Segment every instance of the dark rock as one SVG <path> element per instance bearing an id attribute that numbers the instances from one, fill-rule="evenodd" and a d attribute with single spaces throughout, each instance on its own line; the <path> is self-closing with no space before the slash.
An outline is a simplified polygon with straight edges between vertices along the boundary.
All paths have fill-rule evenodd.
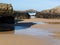
<path id="1" fill-rule="evenodd" d="M 19 19 L 17 20 L 24 19 L 29 19 L 30 17 L 30 16 L 27 12 L 15 11 L 13 15 L 15 15 L 15 18 Z"/>

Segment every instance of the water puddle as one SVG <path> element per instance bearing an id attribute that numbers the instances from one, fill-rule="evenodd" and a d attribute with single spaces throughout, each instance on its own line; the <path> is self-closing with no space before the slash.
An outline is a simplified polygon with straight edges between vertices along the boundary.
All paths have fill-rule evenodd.
<path id="1" fill-rule="evenodd" d="M 15 24 L 15 28 L 16 30 L 21 29 L 27 29 L 25 28 L 29 29 L 32 25 L 41 24 L 47 24 L 44 22 L 19 22 Z M 34 29 L 33 28 L 33 30 L 34 30 Z"/>
<path id="2" fill-rule="evenodd" d="M 19 23 L 30 23 L 41 24 L 49 24 L 45 22 L 24 22 L 20 21 L 22 22 L 16 22 Z M 16 24 L 16 23 L 15 22 L 15 24 Z"/>
<path id="3" fill-rule="evenodd" d="M 60 32 L 58 33 L 59 32 L 55 33 L 52 33 L 58 31 L 54 29 L 56 28 L 51 29 L 53 28 L 49 28 L 49 30 L 42 29 L 38 28 L 29 28 L 33 25 L 38 24 L 47 24 L 44 22 L 30 22 L 26 23 L 28 22 L 22 22 L 24 23 L 21 22 L 16 25 L 15 26 L 15 33 L 13 34 L 22 35 L 28 35 L 33 37 L 36 38 L 40 39 L 39 43 L 41 44 L 40 42 L 42 41 L 43 43 L 42 44 L 44 44 L 45 42 L 45 45 L 59 45 L 60 43 L 60 36 L 59 38 Z M 31 40 L 30 37 L 29 39 Z M 33 42 L 34 42 L 34 41 L 33 40 Z M 48 43 L 49 44 L 47 44 L 47 43 Z"/>
<path id="4" fill-rule="evenodd" d="M 44 36 L 53 35 L 53 33 L 49 33 L 48 31 L 40 29 L 35 28 L 31 28 L 21 29 L 21 26 L 20 29 L 16 30 L 18 27 L 16 27 L 15 30 L 15 34 L 22 34 L 29 35 L 40 36 Z"/>
<path id="5" fill-rule="evenodd" d="M 42 22 L 34 22 L 32 23 L 41 24 L 46 24 L 48 23 Z"/>
<path id="6" fill-rule="evenodd" d="M 55 38 L 56 34 L 54 33 L 52 32 L 59 32 L 59 30 L 54 30 L 57 28 L 51 28 L 51 26 L 48 30 L 37 28 L 31 28 L 32 25 L 41 24 L 48 24 L 44 22 L 20 22 L 16 24 L 15 27 L 15 34 L 20 34 L 27 35 L 40 36 L 46 36 L 53 37 L 54 36 Z"/>
<path id="7" fill-rule="evenodd" d="M 52 35 L 54 34 L 50 33 L 46 30 L 35 28 L 29 28 L 33 25 L 38 24 L 47 24 L 44 22 L 25 22 L 21 23 L 23 22 L 18 22 L 16 26 L 15 27 L 15 34 L 21 34 L 32 35 L 36 35 L 40 36 L 38 35 L 43 36 L 41 35 L 45 36 Z"/>

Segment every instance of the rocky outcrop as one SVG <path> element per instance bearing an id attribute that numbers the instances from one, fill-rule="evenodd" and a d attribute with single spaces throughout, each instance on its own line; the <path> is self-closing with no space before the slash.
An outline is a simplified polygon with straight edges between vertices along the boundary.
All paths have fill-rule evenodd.
<path id="1" fill-rule="evenodd" d="M 36 17 L 41 18 L 60 18 L 60 6 L 59 6 L 57 7 L 56 7 L 52 9 L 44 10 L 40 12 L 37 12 L 37 13 Z"/>
<path id="2" fill-rule="evenodd" d="M 14 14 L 12 15 L 15 15 L 15 19 L 19 19 L 17 20 L 24 19 L 29 19 L 30 17 L 28 13 L 23 11 L 14 11 Z"/>
<path id="3" fill-rule="evenodd" d="M 2 23 L 6 24 L 4 23 L 9 24 L 14 24 L 14 20 L 13 13 L 13 8 L 11 4 L 1 3 L 0 4 L 0 23 Z"/>
<path id="4" fill-rule="evenodd" d="M 7 31 L 14 30 L 14 21 L 13 12 L 13 8 L 11 4 L 1 3 L 0 4 L 0 32 L 3 31 Z"/>
<path id="5" fill-rule="evenodd" d="M 13 8 L 11 4 L 0 3 L 0 16 L 11 16 L 13 13 Z"/>

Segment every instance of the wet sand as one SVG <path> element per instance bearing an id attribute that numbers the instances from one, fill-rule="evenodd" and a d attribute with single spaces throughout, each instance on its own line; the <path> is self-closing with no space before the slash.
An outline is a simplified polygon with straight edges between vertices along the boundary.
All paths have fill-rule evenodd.
<path id="1" fill-rule="evenodd" d="M 0 35 L 0 44 L 5 45 L 51 45 L 52 43 L 48 41 L 50 40 L 46 38 L 45 36 L 45 38 L 39 37 L 41 38 L 32 37 L 32 36 L 20 35 L 15 35 L 11 34 L 13 35 L 9 34 L 7 35 Z M 45 41 L 44 42 L 44 40 L 45 40 Z"/>
<path id="2" fill-rule="evenodd" d="M 48 19 L 38 18 L 35 18 L 31 19 L 22 19 L 23 21 L 21 22 L 60 22 L 60 19 Z"/>
<path id="3" fill-rule="evenodd" d="M 23 21 L 18 22 L 15 26 L 15 30 L 14 31 L 10 31 L 3 33 L 5 32 L 0 32 L 0 44 L 5 45 L 60 45 L 60 24 L 55 24 L 43 23 L 40 22 L 60 22 L 60 19 L 23 19 Z M 39 22 L 39 23 L 38 24 L 38 22 Z"/>

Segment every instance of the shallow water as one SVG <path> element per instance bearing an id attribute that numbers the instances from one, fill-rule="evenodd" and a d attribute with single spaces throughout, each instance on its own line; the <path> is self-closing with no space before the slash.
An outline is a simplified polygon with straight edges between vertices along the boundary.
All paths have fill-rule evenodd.
<path id="1" fill-rule="evenodd" d="M 49 24 L 45 22 L 16 22 L 19 23 L 32 23 L 35 24 L 33 23 L 38 24 Z M 15 24 L 16 24 L 16 23 L 15 22 Z"/>
<path id="2" fill-rule="evenodd" d="M 58 31 L 56 30 L 53 28 L 54 29 L 50 28 L 49 27 L 49 31 L 44 29 L 36 28 L 29 28 L 33 25 L 42 24 L 47 24 L 49 23 L 41 22 L 18 22 L 17 24 L 19 25 L 15 25 L 15 34 L 20 34 L 33 35 L 48 35 L 46 36 L 51 35 L 55 35 L 52 33 Z"/>
<path id="3" fill-rule="evenodd" d="M 20 25 L 16 25 L 15 28 L 15 34 L 23 34 L 28 35 L 32 35 L 36 36 L 34 35 L 39 36 L 43 36 L 54 35 L 54 34 L 47 31 L 47 30 L 35 28 L 29 28 L 33 25 L 42 24 L 47 24 L 44 22 L 30 22 L 26 23 L 28 22 L 23 23 L 21 22 L 16 23 Z"/>
<path id="4" fill-rule="evenodd" d="M 34 38 L 38 38 L 40 41 L 39 45 L 41 44 L 41 45 L 60 45 L 60 39 L 56 38 L 56 33 L 53 33 L 54 31 L 52 32 L 52 30 L 51 31 L 45 30 L 44 29 L 39 29 L 39 28 L 24 28 L 25 27 L 15 26 L 15 34 L 17 34 L 17 35 L 29 35 L 29 36 L 33 36 Z M 39 42 L 38 40 L 36 43 Z M 22 30 L 21 28 L 23 28 Z M 42 41 L 43 43 L 41 43 Z M 35 22 L 36 23 L 36 22 Z M 40 23 L 39 24 L 40 24 Z M 19 27 L 20 27 L 20 28 Z M 19 29 L 18 29 L 19 28 Z M 56 31 L 55 31 L 56 32 Z M 59 36 L 58 37 L 59 37 Z M 34 39 L 35 40 L 35 39 Z"/>
<path id="5" fill-rule="evenodd" d="M 46 24 L 48 23 L 42 22 L 34 22 L 32 23 L 41 24 Z"/>
<path id="6" fill-rule="evenodd" d="M 49 24 L 49 23 L 45 23 L 45 22 L 29 22 L 27 23 L 27 22 L 17 22 L 21 24 L 18 26 L 19 25 L 15 26 L 15 33 L 14 34 L 16 34 L 16 35 L 27 35 L 27 36 L 31 36 L 35 38 L 34 40 L 36 40 L 36 38 L 38 38 L 38 40 L 36 42 L 35 41 L 33 41 L 33 39 L 32 40 L 29 38 L 30 40 L 28 42 L 30 42 L 30 40 L 31 40 L 32 43 L 30 43 L 30 44 L 34 43 L 33 45 L 35 45 L 36 44 L 36 45 L 60 45 L 60 30 L 56 29 L 56 27 L 58 28 L 57 26 L 59 26 L 59 24 L 58 25 L 54 23 L 54 24 L 51 24 L 46 26 L 45 24 Z M 31 28 L 31 26 L 35 25 L 36 26 L 36 25 L 45 25 L 45 26 L 42 27 L 46 27 L 46 29 L 43 29 L 43 28 Z M 49 29 L 47 29 L 47 26 L 48 26 Z M 38 44 L 35 43 L 40 42 Z M 40 40 L 38 41 L 38 40 Z M 26 44 L 26 43 L 24 42 Z M 47 29 L 47 30 L 46 29 Z M 57 33 L 56 33 L 57 32 Z M 58 32 L 59 32 L 59 33 Z M 28 38 L 28 37 L 27 37 Z M 41 43 L 42 42 L 42 43 Z"/>
<path id="7" fill-rule="evenodd" d="M 19 25 L 15 25 L 15 32 L 14 33 L 15 35 L 27 35 L 27 36 L 31 36 L 35 38 L 34 40 L 36 40 L 38 38 L 37 42 L 34 43 L 34 45 L 36 44 L 36 43 L 39 42 L 39 44 L 38 45 L 60 45 L 60 36 L 59 35 L 60 35 L 60 30 L 56 30 L 56 28 L 55 28 L 56 26 L 59 26 L 59 24 L 58 25 L 55 25 L 55 24 L 52 25 L 52 24 L 48 25 L 47 26 L 45 24 L 49 24 L 44 22 L 18 22 L 17 24 Z M 46 27 L 48 26 L 49 29 L 46 28 L 46 29 L 43 29 L 43 28 L 32 28 L 31 26 L 34 25 L 36 26 L 36 25 L 44 25 L 43 27 L 46 26 Z M 29 38 L 31 40 L 31 42 L 33 41 L 34 42 L 33 39 L 32 40 Z M 32 44 L 32 43 L 29 43 Z M 48 29 L 46 30 L 46 29 Z M 38 41 L 38 40 L 40 40 Z M 41 43 L 41 42 L 43 42 Z M 55 27 L 54 27 L 55 26 Z M 53 27 L 54 27 L 54 28 Z M 59 33 L 58 33 L 59 32 Z M 28 38 L 28 37 L 27 38 Z M 29 42 L 30 42 L 30 41 Z"/>
<path id="8" fill-rule="evenodd" d="M 18 27 L 16 27 L 15 32 L 15 34 L 23 34 L 28 35 L 39 36 L 44 36 L 53 35 L 53 33 L 49 33 L 48 31 L 40 29 L 34 28 L 33 28 L 21 29 L 21 28 L 17 30 Z"/>

